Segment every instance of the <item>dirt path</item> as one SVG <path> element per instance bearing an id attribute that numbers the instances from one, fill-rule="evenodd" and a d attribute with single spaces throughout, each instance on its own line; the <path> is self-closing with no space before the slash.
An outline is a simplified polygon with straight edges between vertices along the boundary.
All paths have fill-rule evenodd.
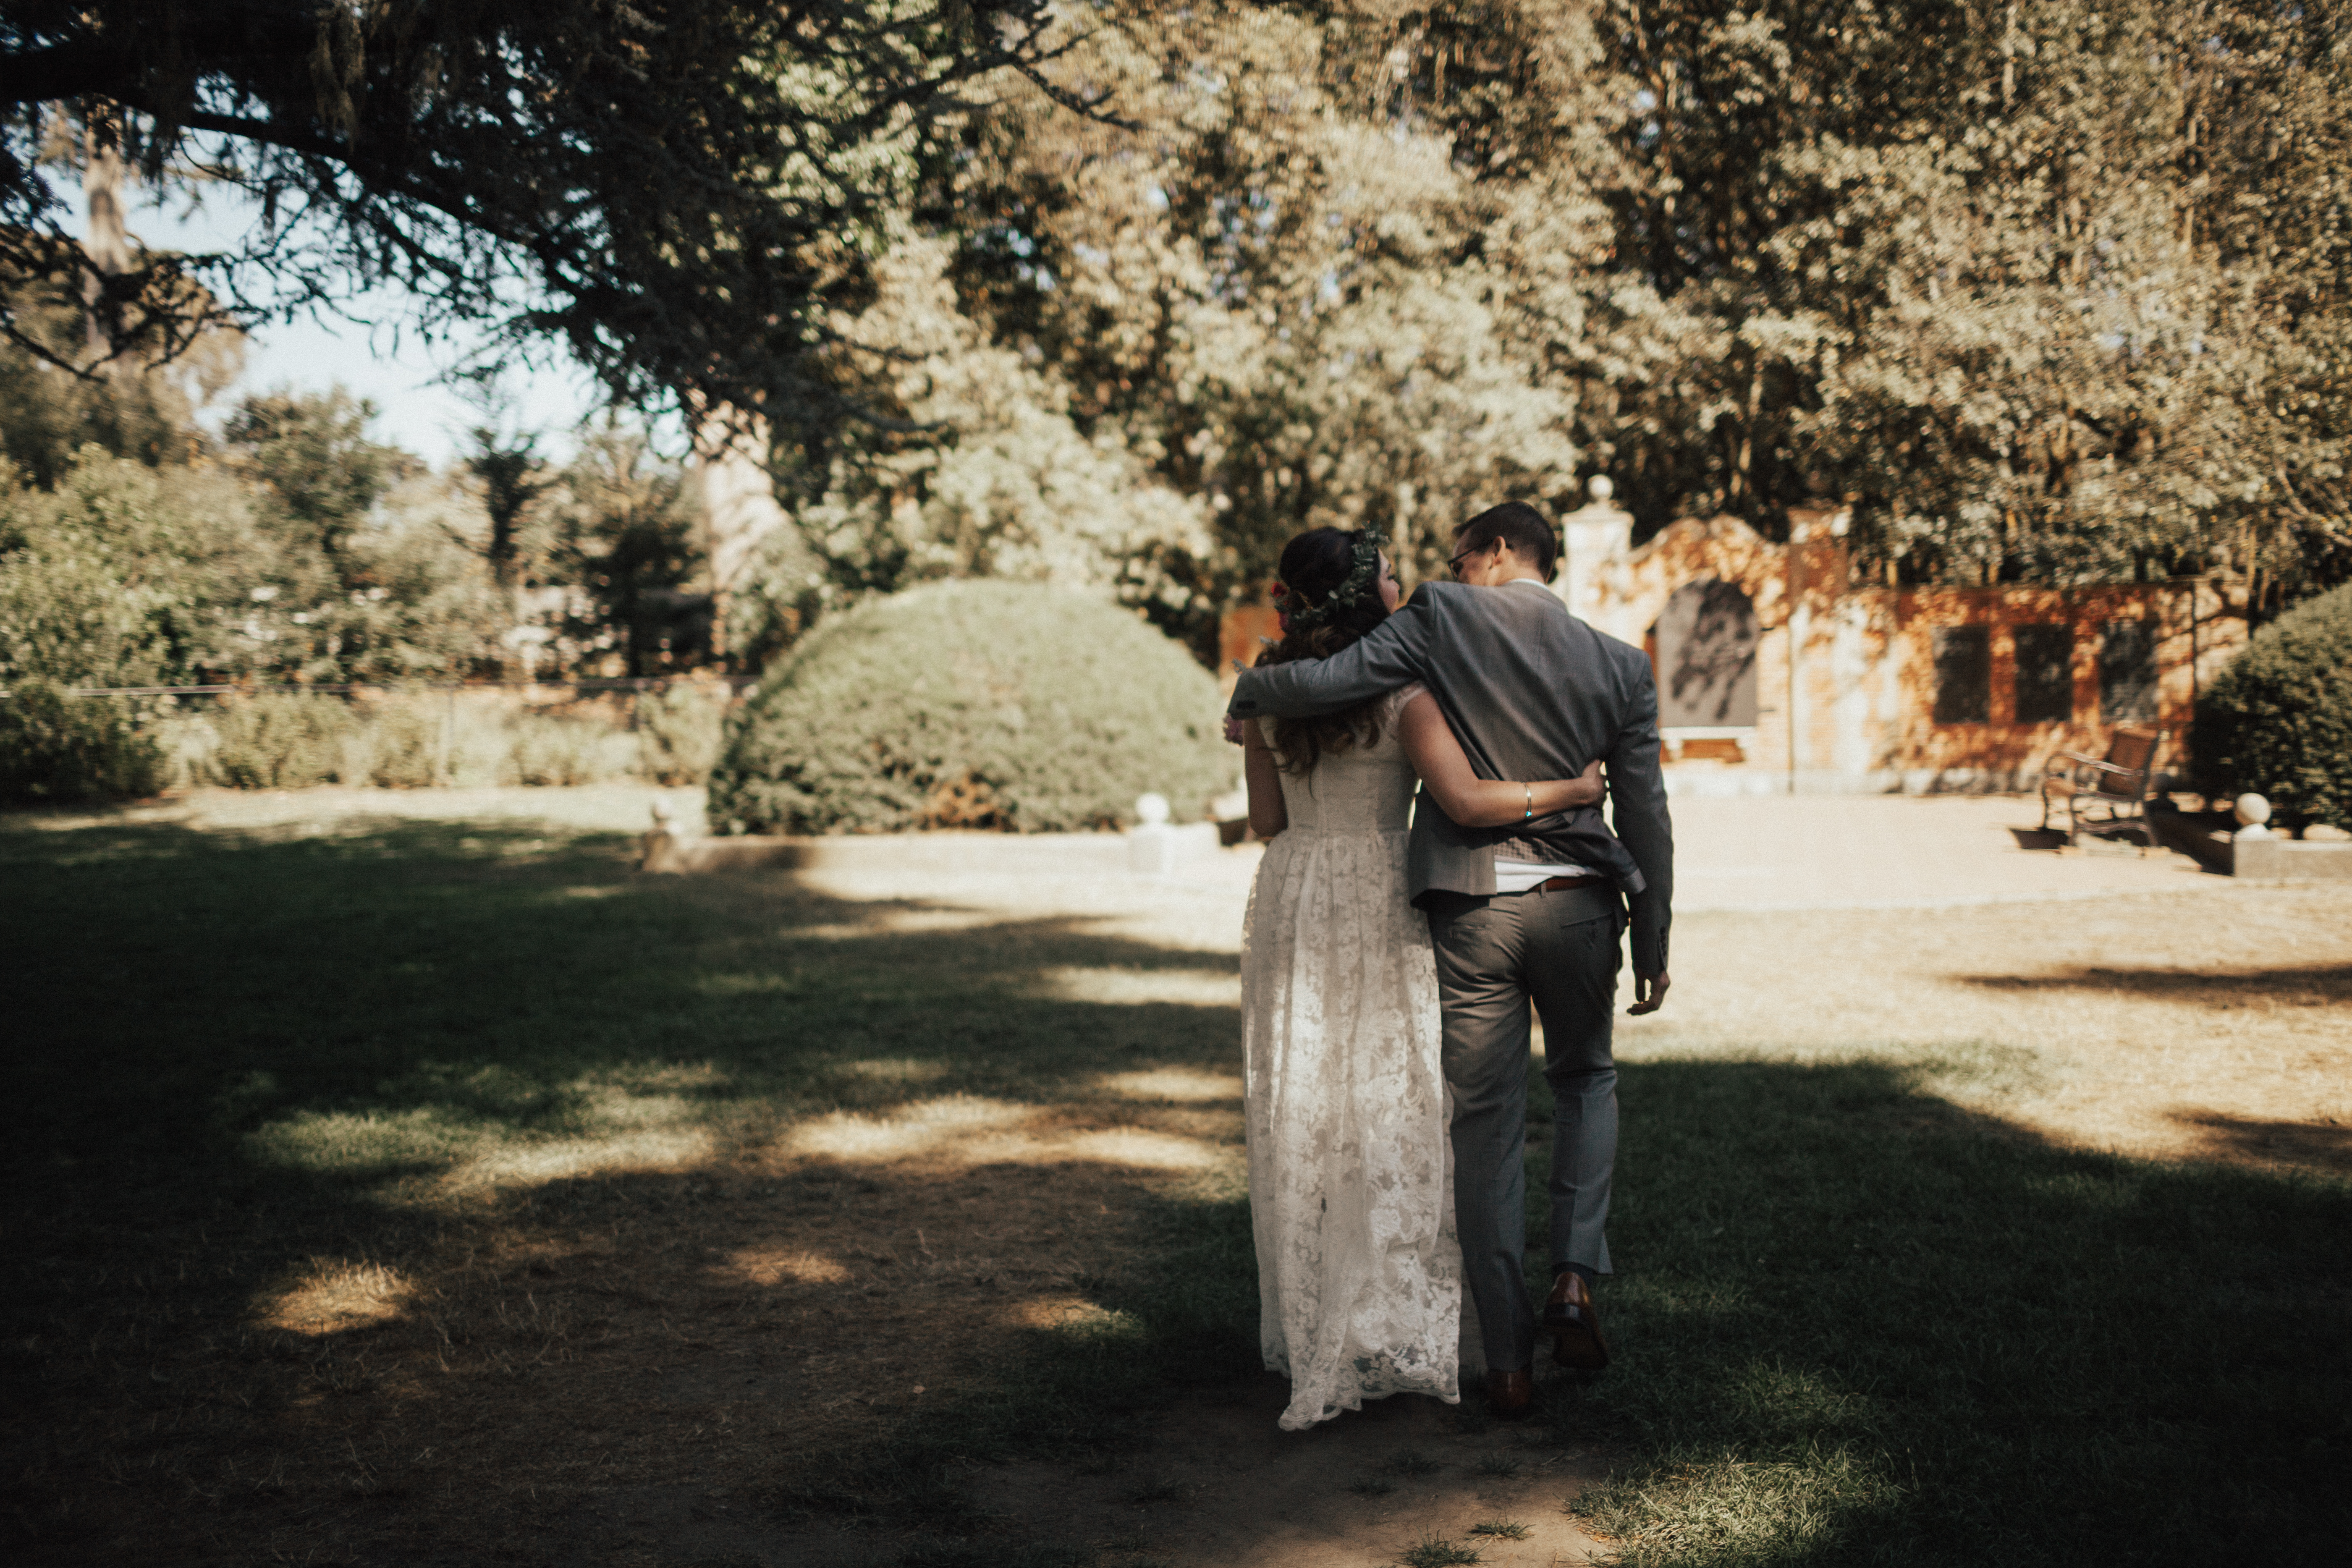
<path id="1" fill-rule="evenodd" d="M 1475 1552 L 1484 1568 L 1544 1568 L 1587 1562 L 1601 1543 L 1577 1528 L 1563 1507 L 1597 1472 L 1597 1456 L 1560 1447 L 1538 1430 L 1483 1423 L 1430 1399 L 1391 1399 L 1305 1435 L 1280 1434 L 1276 1426 L 1286 1390 L 1272 1377 L 1182 1398 L 1160 1416 L 1150 1445 L 1133 1464 L 1104 1470 L 1036 1462 L 971 1468 L 961 1479 L 993 1526 L 989 1541 L 1019 1542 L 1040 1560 L 1057 1552 L 1112 1568 L 1360 1568 L 1396 1563 L 1410 1548 L 1438 1541 Z M 942 1543 L 886 1520 L 825 1529 L 781 1529 L 759 1511 L 689 1488 L 631 1487 L 604 1491 L 565 1521 L 584 1549 L 634 1540 L 694 1561 L 790 1564 L 793 1568 L 883 1568 Z"/>

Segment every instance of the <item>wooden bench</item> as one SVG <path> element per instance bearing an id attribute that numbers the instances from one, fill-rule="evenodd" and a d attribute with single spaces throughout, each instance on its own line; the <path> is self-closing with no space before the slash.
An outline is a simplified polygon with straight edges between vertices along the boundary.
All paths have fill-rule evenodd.
<path id="1" fill-rule="evenodd" d="M 2063 807 L 2067 844 L 2074 845 L 2081 832 L 2121 828 L 2137 831 L 2147 850 L 2159 847 L 2147 812 L 2153 795 L 2158 757 L 2168 731 L 2146 726 L 2116 726 L 2104 759 L 2063 751 L 2047 765 L 2042 789 L 2043 830 L 2052 828 L 2053 814 Z"/>

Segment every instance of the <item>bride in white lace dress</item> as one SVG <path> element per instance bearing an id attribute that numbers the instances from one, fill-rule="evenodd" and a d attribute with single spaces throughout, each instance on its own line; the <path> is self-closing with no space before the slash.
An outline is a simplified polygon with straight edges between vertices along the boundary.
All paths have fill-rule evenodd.
<path id="1" fill-rule="evenodd" d="M 1260 721 L 1244 729 L 1252 827 L 1270 842 L 1249 898 L 1242 968 L 1250 1191 L 1261 1288 L 1261 1343 L 1266 1366 L 1289 1375 L 1293 1394 L 1279 1425 L 1295 1431 L 1400 1391 L 1456 1402 L 1463 1284 L 1454 1222 L 1436 971 L 1425 919 L 1408 900 L 1405 848 L 1416 775 L 1456 822 L 1489 826 L 1597 799 L 1598 770 L 1579 780 L 1512 783 L 1477 780 L 1430 696 L 1416 683 L 1354 712 L 1306 721 Z M 1397 605 L 1397 584 L 1375 538 L 1324 528 L 1298 536 L 1285 549 L 1276 591 L 1286 635 L 1264 658 L 1326 658 L 1374 626 Z"/>

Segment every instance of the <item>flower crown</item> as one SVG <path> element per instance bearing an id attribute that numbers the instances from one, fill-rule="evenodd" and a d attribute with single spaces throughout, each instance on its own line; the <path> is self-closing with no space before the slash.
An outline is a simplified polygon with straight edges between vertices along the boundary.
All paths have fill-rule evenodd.
<path id="1" fill-rule="evenodd" d="M 1303 596 L 1277 579 L 1271 588 L 1283 632 L 1311 629 L 1376 595 L 1383 536 L 1369 528 L 1361 531 L 1353 548 L 1353 558 L 1349 574 L 1318 604 L 1303 603 Z"/>

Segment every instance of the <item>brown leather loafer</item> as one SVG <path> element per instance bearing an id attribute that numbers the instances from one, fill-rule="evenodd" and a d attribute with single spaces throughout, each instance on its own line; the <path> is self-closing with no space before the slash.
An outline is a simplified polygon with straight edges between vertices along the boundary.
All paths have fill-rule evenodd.
<path id="1" fill-rule="evenodd" d="M 1573 1270 L 1561 1270 L 1542 1311 L 1542 1329 L 1553 1336 L 1555 1363 L 1576 1370 L 1597 1371 L 1608 1365 L 1609 1352 L 1587 1282 Z"/>
<path id="2" fill-rule="evenodd" d="M 1489 1370 L 1485 1375 L 1485 1391 L 1492 1415 L 1503 1419 L 1514 1419 L 1527 1415 L 1533 1407 L 1533 1390 L 1531 1370 L 1502 1372 Z"/>

